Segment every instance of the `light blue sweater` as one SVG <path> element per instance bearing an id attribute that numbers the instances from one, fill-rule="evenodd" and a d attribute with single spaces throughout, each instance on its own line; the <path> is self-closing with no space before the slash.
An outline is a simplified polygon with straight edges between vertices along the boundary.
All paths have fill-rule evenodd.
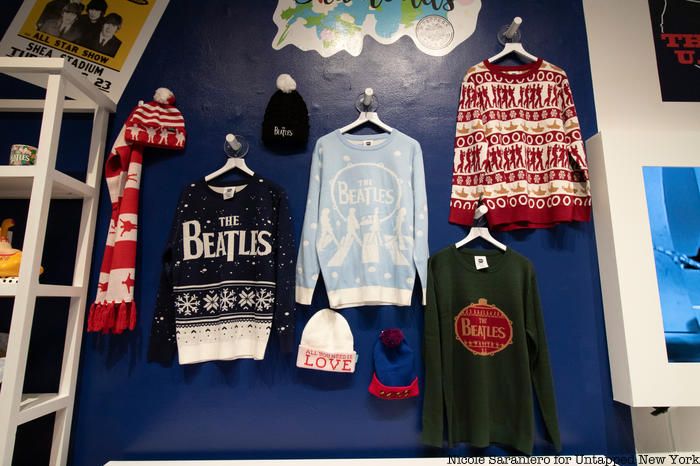
<path id="1" fill-rule="evenodd" d="M 367 305 L 410 305 L 417 270 L 425 297 L 428 252 L 428 216 L 422 153 L 417 141 L 394 129 L 391 133 L 364 135 L 342 134 L 337 130 L 318 139 L 313 153 L 307 202 L 296 273 L 296 299 L 298 303 L 310 305 L 319 274 L 323 275 L 331 308 L 340 308 Z"/>

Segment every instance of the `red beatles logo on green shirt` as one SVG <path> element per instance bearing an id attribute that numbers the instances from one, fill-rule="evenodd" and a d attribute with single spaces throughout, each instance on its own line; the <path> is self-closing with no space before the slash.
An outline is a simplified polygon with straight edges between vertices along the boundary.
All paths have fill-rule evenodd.
<path id="1" fill-rule="evenodd" d="M 504 349 L 512 343 L 513 332 L 512 323 L 503 312 L 495 306 L 488 304 L 486 299 L 480 298 L 477 304 L 471 304 L 463 309 L 455 318 L 455 331 L 456 337 L 469 351 L 478 356 L 490 356 Z"/>

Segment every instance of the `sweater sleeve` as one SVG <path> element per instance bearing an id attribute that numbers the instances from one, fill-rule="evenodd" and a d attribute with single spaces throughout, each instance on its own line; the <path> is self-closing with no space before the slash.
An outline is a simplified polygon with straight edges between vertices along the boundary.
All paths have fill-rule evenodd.
<path id="1" fill-rule="evenodd" d="M 425 179 L 422 152 L 420 145 L 416 144 L 413 156 L 412 178 L 414 217 L 414 227 L 413 234 L 414 238 L 413 259 L 421 283 L 422 291 L 422 304 L 426 306 L 427 296 L 427 263 L 429 254 L 428 239 L 428 212 Z"/>
<path id="2" fill-rule="evenodd" d="M 531 267 L 529 273 L 529 280 L 526 297 L 526 330 L 528 338 L 528 346 L 531 376 L 541 412 L 549 437 L 557 452 L 561 450 L 561 443 L 557 417 L 555 398 L 543 319 L 541 309 L 536 278 L 534 271 Z"/>
<path id="3" fill-rule="evenodd" d="M 569 163 L 573 172 L 573 181 L 584 183 L 586 193 L 590 196 L 589 192 L 588 183 L 589 176 L 583 140 L 571 89 L 568 77 L 565 75 L 561 83 L 561 87 L 559 91 L 559 106 L 561 111 L 564 127 L 566 147 Z"/>
<path id="4" fill-rule="evenodd" d="M 149 343 L 148 362 L 157 362 L 164 365 L 169 365 L 174 357 L 177 348 L 176 335 L 176 327 L 174 311 L 173 279 L 174 251 L 179 221 L 176 213 L 167 245 L 162 257 L 162 267 L 159 287 Z"/>
<path id="5" fill-rule="evenodd" d="M 491 171 L 486 160 L 487 146 L 481 114 L 481 106 L 483 95 L 479 96 L 470 72 L 468 72 L 461 85 L 459 104 L 457 115 L 453 159 L 453 169 L 449 221 L 453 223 L 470 226 L 473 222 L 474 211 L 483 192 L 481 183 L 485 172 Z"/>
<path id="6" fill-rule="evenodd" d="M 422 418 L 423 423 L 422 438 L 423 443 L 442 448 L 443 442 L 444 408 L 444 398 L 442 380 L 442 357 L 440 331 L 440 324 L 434 278 L 431 272 L 432 261 L 428 261 L 427 292 L 427 303 L 424 314 L 424 339 L 423 350 L 425 366 L 424 398 Z"/>
<path id="7" fill-rule="evenodd" d="M 276 263 L 276 287 L 274 323 L 274 327 L 279 339 L 281 350 L 285 353 L 291 352 L 294 342 L 295 331 L 294 297 L 294 240 L 292 228 L 292 219 L 289 212 L 288 202 L 286 193 L 281 192 L 277 213 L 277 232 Z"/>
<path id="8" fill-rule="evenodd" d="M 319 207 L 321 183 L 321 157 L 322 149 L 318 141 L 313 152 L 306 208 L 297 262 L 296 287 L 296 301 L 301 304 L 310 305 L 312 300 L 314 289 L 320 273 L 320 264 L 316 249 L 317 235 L 319 223 Z"/>

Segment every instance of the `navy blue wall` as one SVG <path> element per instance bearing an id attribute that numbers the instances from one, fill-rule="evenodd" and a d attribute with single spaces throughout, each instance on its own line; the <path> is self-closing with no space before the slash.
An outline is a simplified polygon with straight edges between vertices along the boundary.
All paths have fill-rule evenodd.
<path id="1" fill-rule="evenodd" d="M 123 96 L 109 133 L 108 146 L 136 101 L 150 98 L 156 87 L 167 86 L 174 91 L 187 122 L 188 139 L 185 153 L 147 153 L 142 186 L 137 293 L 139 320 L 136 332 L 119 337 L 85 336 L 72 437 L 71 464 L 92 466 L 111 459 L 435 456 L 449 452 L 423 447 L 419 441 L 421 399 L 388 402 L 372 398 L 366 391 L 372 372 L 371 349 L 381 328 L 402 326 L 412 347 L 421 348 L 422 310 L 415 298 L 412 308 L 372 307 L 342 311 L 353 329 L 359 362 L 355 375 L 320 373 L 295 368 L 293 358 L 281 356 L 273 343 L 264 362 L 235 361 L 166 368 L 144 361 L 160 270 L 160 258 L 181 186 L 218 168 L 224 161 L 222 147 L 224 134 L 232 132 L 250 136 L 249 166 L 287 189 L 298 239 L 303 219 L 310 155 L 275 156 L 260 146 L 259 135 L 263 114 L 277 75 L 286 71 L 294 76 L 310 110 L 311 141 L 357 117 L 353 102 L 365 86 L 373 87 L 379 99 L 382 120 L 417 139 L 423 146 L 430 214 L 430 248 L 434 252 L 465 235 L 462 228 L 447 223 L 456 109 L 461 78 L 469 66 L 499 50 L 495 32 L 515 15 L 524 16 L 523 39 L 527 49 L 568 70 L 585 138 L 596 132 L 589 61 L 581 2 L 488 0 L 483 4 L 475 34 L 444 58 L 420 54 L 408 37 L 386 47 L 366 38 L 363 53 L 355 58 L 343 53 L 327 58 L 291 47 L 276 52 L 270 45 L 276 31 L 272 18 L 276 0 L 237 2 L 218 0 L 199 2 L 172 0 L 164 15 Z M 534 261 L 539 277 L 565 454 L 628 454 L 634 451 L 629 410 L 612 401 L 593 226 L 584 223 L 540 231 L 505 233 L 496 236 Z M 94 290 L 110 210 L 103 186 L 90 295 Z M 298 307 L 297 338 L 312 312 L 328 304 L 323 293 L 317 293 L 312 307 Z M 10 146 L 21 123 L 5 118 L 0 133 L 0 147 Z M 0 6 L 0 26 L 7 27 L 21 0 L 5 0 Z M 498 448 L 477 451 L 464 447 L 451 451 L 455 454 L 503 454 Z M 543 438 L 537 437 L 536 454 L 553 453 Z M 74 124 L 63 131 L 75 138 L 88 138 Z M 80 164 L 73 160 L 63 169 L 80 170 Z"/>

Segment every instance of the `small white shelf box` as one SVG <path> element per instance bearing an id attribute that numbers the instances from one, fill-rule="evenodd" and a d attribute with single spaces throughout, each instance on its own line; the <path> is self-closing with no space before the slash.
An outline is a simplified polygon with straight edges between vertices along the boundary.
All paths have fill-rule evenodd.
<path id="1" fill-rule="evenodd" d="M 644 166 L 695 167 L 700 166 L 700 155 L 697 151 L 697 133 L 680 131 L 671 132 L 607 131 L 588 138 L 587 146 L 598 257 L 613 394 L 615 400 L 633 407 L 700 407 L 700 363 L 670 363 L 667 355 L 650 224 L 644 185 L 643 170 Z"/>

